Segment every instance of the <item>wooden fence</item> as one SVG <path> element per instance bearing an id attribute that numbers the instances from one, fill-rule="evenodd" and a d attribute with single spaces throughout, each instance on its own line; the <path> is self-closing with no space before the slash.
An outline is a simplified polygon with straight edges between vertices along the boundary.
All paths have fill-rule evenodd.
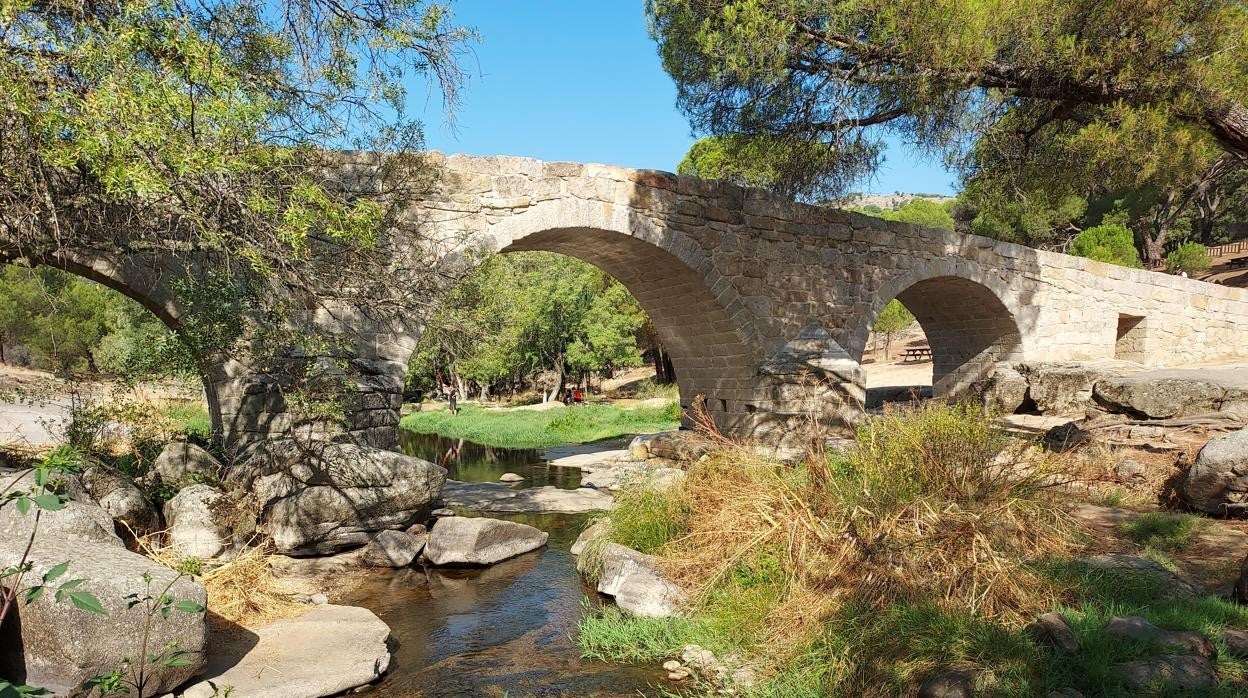
<path id="1" fill-rule="evenodd" d="M 1242 240 L 1217 246 L 1208 247 L 1208 252 L 1213 259 L 1238 253 L 1248 253 L 1248 240 Z"/>

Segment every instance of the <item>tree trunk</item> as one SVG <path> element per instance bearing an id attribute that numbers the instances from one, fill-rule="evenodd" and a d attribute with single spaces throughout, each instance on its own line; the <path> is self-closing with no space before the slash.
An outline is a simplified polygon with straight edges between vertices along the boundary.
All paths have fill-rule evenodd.
<path id="1" fill-rule="evenodd" d="M 1205 115 L 1205 121 L 1210 126 L 1212 134 L 1227 150 L 1241 157 L 1248 156 L 1248 108 L 1235 102 L 1225 108 L 1211 111 Z"/>
<path id="2" fill-rule="evenodd" d="M 661 346 L 655 346 L 655 362 L 656 376 L 655 381 L 659 384 L 670 384 L 676 382 L 676 377 L 670 356 Z"/>

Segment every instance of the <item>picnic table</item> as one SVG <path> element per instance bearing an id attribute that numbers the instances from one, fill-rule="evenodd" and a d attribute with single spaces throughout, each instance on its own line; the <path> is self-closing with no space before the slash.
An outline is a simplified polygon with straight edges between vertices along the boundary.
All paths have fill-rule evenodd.
<path id="1" fill-rule="evenodd" d="M 907 363 L 912 360 L 919 361 L 932 358 L 932 351 L 930 346 L 921 346 L 919 347 L 909 347 L 904 350 L 902 358 L 902 363 Z"/>
<path id="2" fill-rule="evenodd" d="M 1243 256 L 1239 257 L 1230 259 L 1227 263 L 1229 268 L 1248 267 L 1248 256 Z"/>

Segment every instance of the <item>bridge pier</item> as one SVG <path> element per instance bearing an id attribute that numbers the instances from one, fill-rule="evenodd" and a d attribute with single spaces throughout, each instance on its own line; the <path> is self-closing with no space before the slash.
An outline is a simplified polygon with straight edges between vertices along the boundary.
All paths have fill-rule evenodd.
<path id="1" fill-rule="evenodd" d="M 397 432 L 408 360 L 416 346 L 418 331 L 395 319 L 380 319 L 360 309 L 340 307 L 302 311 L 285 318 L 281 331 L 255 332 L 248 340 L 248 350 L 232 352 L 231 356 L 209 364 L 205 382 L 213 423 L 227 452 L 239 455 L 255 444 L 274 438 L 313 437 L 391 450 L 398 446 Z M 270 343 L 283 334 L 289 342 L 281 344 Z"/>

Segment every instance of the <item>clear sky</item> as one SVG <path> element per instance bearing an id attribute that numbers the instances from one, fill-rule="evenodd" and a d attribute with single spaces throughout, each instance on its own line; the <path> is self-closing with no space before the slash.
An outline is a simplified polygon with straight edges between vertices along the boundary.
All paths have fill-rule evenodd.
<path id="1" fill-rule="evenodd" d="M 440 96 L 427 96 L 423 86 L 412 92 L 417 107 L 424 107 L 427 146 L 433 149 L 477 155 L 520 155 L 542 159 L 605 163 L 673 171 L 694 139 L 687 121 L 675 108 L 675 87 L 661 66 L 654 43 L 648 36 L 642 0 L 459 0 L 453 4 L 458 23 L 476 28 L 482 38 L 465 62 L 471 75 L 453 131 L 442 120 Z M 873 181 L 861 183 L 860 190 L 885 193 L 894 191 L 950 193 L 957 181 L 937 163 L 921 163 L 895 144 L 887 152 L 885 166 Z"/>

